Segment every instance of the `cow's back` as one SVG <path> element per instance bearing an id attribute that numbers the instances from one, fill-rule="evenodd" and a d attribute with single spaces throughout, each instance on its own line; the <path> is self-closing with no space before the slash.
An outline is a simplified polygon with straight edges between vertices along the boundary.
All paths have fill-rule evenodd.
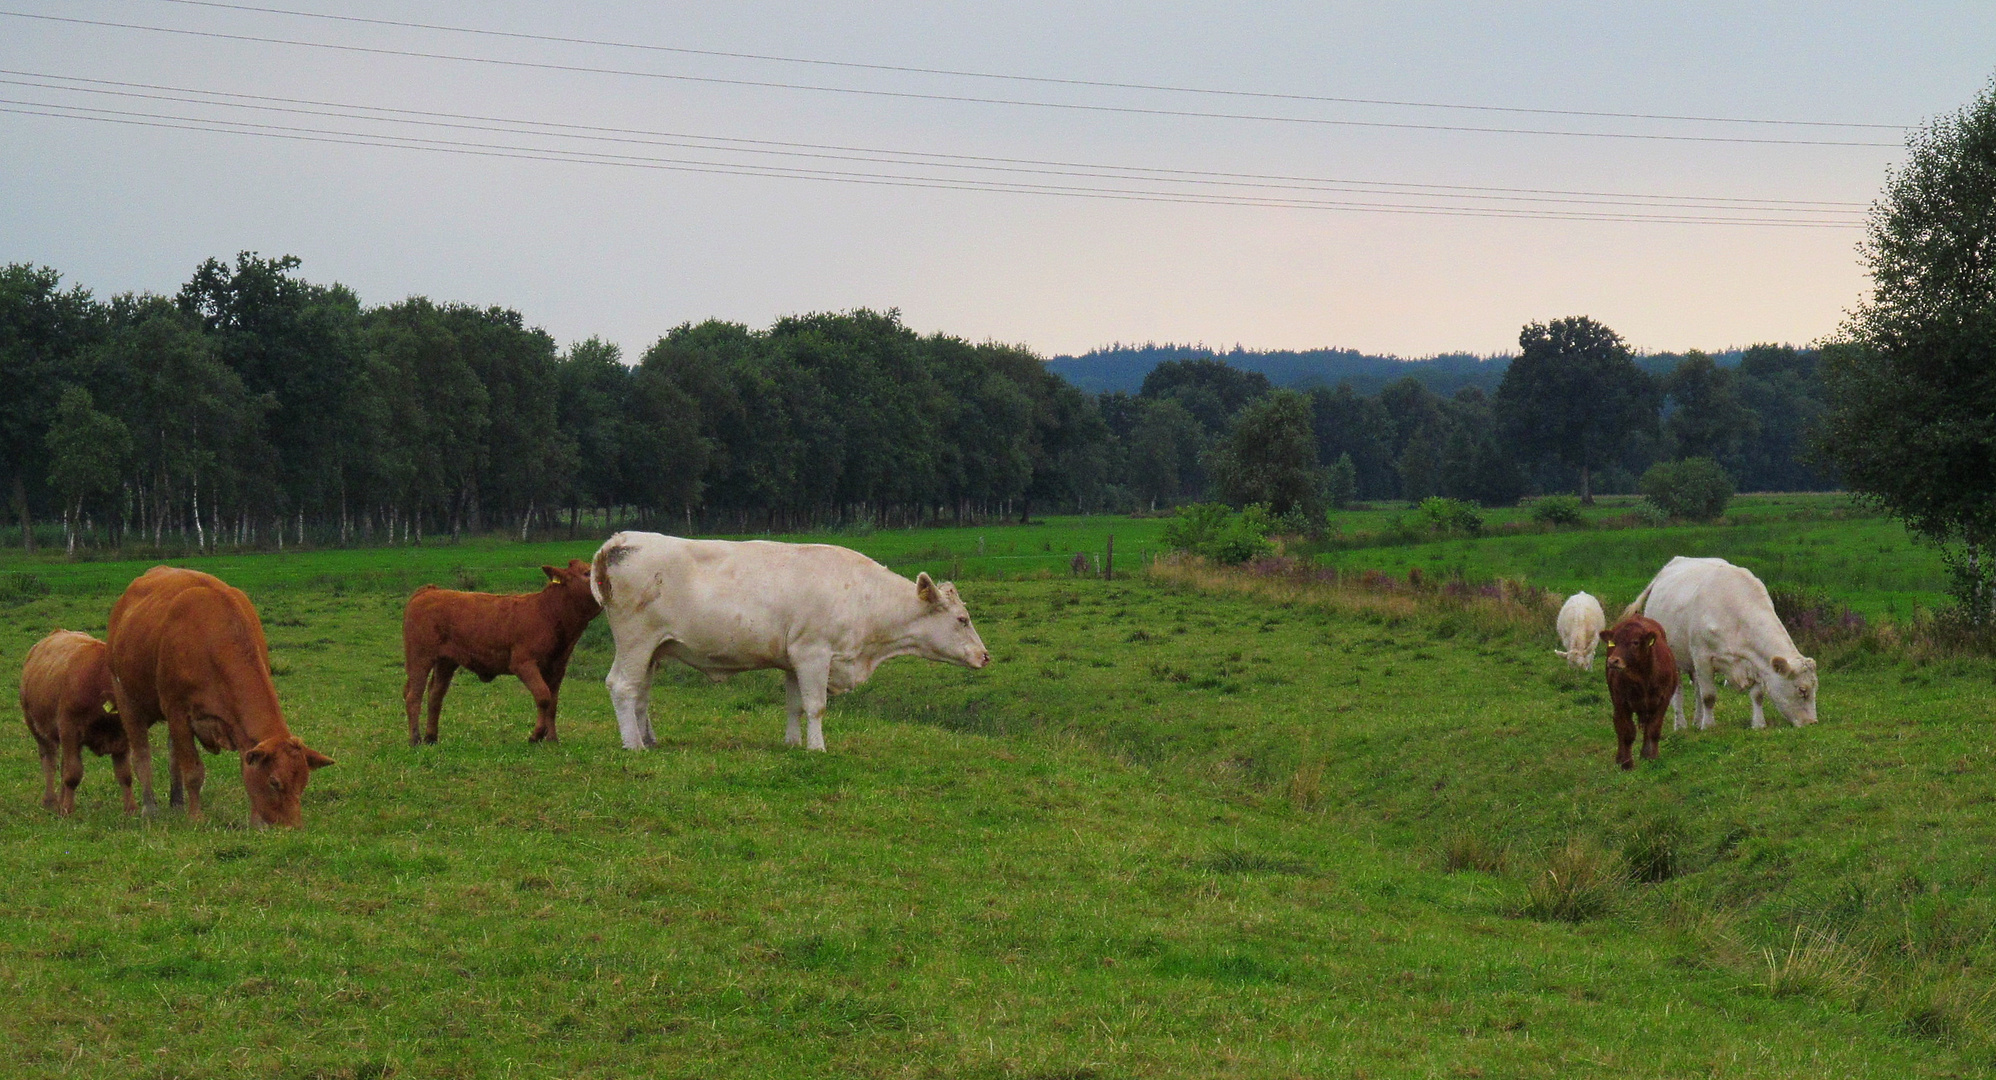
<path id="1" fill-rule="evenodd" d="M 799 640 L 823 638 L 823 645 L 838 652 L 868 632 L 868 616 L 901 578 L 860 553 L 833 545 L 748 541 L 692 540 L 650 533 L 618 533 L 598 551 L 591 583 L 614 628 L 640 623 L 658 638 L 676 643 L 674 654 L 690 662 L 702 656 L 715 657 L 722 669 L 777 661 Z"/>
<path id="2" fill-rule="evenodd" d="M 180 568 L 156 567 L 134 581 L 113 607 L 107 631 L 107 664 L 119 692 L 119 705 L 147 724 L 161 720 L 161 693 L 181 684 L 221 679 L 250 682 L 252 692 L 268 687 L 269 704 L 275 705 L 274 686 L 270 686 L 268 651 L 260 620 L 246 596 L 212 575 Z"/>
<path id="3" fill-rule="evenodd" d="M 25 658 L 21 681 L 20 695 L 23 712 L 39 726 L 50 726 L 63 710 L 97 710 L 112 695 L 105 643 L 87 634 L 75 631 L 57 630 L 35 644 Z"/>
<path id="4" fill-rule="evenodd" d="M 1658 622 L 1681 654 L 1709 654 L 1729 652 L 1748 642 L 1771 655 L 1798 655 L 1763 583 L 1749 571 L 1719 558 L 1679 557 L 1674 558 L 1656 577 L 1645 594 L 1643 613 Z"/>

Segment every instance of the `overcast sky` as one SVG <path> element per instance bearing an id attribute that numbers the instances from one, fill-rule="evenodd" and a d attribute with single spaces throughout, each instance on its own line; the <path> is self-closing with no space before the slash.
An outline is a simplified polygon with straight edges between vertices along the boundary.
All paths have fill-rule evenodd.
<path id="1" fill-rule="evenodd" d="M 369 305 L 409 296 L 511 306 L 565 343 L 597 334 L 636 354 L 677 323 L 716 317 L 762 326 L 784 313 L 898 307 L 913 328 L 1025 344 L 1050 356 L 1123 340 L 1282 348 L 1342 347 L 1405 355 L 1512 350 L 1523 322 L 1587 313 L 1649 351 L 1819 339 L 1864 292 L 1857 225 L 1905 139 L 1901 126 L 1961 107 L 1996 69 L 1996 23 L 1987 4 L 1745 4 L 593 3 L 353 3 L 265 0 L 269 8 L 788 59 L 755 59 L 346 22 L 172 0 L 0 0 L 0 108 L 65 114 L 0 113 L 0 261 L 50 264 L 97 293 L 175 290 L 201 259 L 245 250 L 300 256 L 308 280 L 345 282 Z M 322 142 L 138 125 L 232 123 Z M 1491 108 L 1791 121 L 1779 124 L 1570 115 Z M 796 62 L 800 59 L 1034 77 L 999 79 Z M 1131 83 L 1288 97 L 1075 85 L 1033 79 Z M 393 138 L 451 141 L 451 153 L 378 145 Z M 1721 219 L 1725 224 L 1570 219 L 1574 216 Z M 837 171 L 850 183 L 768 174 L 771 169 Z M 1018 192 L 1020 184 L 1085 189 L 1086 196 Z M 1476 108 L 1304 100 L 1329 96 Z"/>

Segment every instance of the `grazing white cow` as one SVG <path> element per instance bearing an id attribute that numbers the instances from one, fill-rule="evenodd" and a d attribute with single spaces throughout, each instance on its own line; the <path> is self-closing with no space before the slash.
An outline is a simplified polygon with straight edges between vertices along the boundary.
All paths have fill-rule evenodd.
<path id="1" fill-rule="evenodd" d="M 952 583 L 935 584 L 925 572 L 912 582 L 853 550 L 832 545 L 692 540 L 645 532 L 621 532 L 611 537 L 594 556 L 590 585 L 611 627 L 617 654 L 606 680 L 627 750 L 656 746 L 647 707 L 652 676 L 661 658 L 672 657 L 718 681 L 747 670 L 778 669 L 786 673 L 788 743 L 823 751 L 822 715 L 830 696 L 858 687 L 887 659 L 908 654 L 980 669 L 992 660 Z M 808 720 L 808 743 L 801 725 Z"/>
<path id="2" fill-rule="evenodd" d="M 1600 639 L 1600 633 L 1606 626 L 1605 614 L 1598 599 L 1583 591 L 1575 594 L 1566 600 L 1558 615 L 1556 626 L 1558 636 L 1567 647 L 1563 650 L 1554 650 L 1555 654 L 1561 656 L 1573 667 L 1591 671 L 1593 657 Z"/>
<path id="3" fill-rule="evenodd" d="M 1691 558 L 1673 557 L 1623 614 L 1642 613 L 1661 624 L 1682 668 L 1687 666 L 1698 691 L 1697 722 L 1701 730 L 1713 726 L 1719 676 L 1748 691 L 1752 706 L 1752 727 L 1765 728 L 1763 696 L 1770 696 L 1781 712 L 1797 727 L 1816 721 L 1817 666 L 1814 660 L 1801 655 L 1777 615 L 1764 584 L 1749 571 L 1718 558 Z M 1672 700 L 1676 730 L 1686 728 L 1681 685 Z"/>

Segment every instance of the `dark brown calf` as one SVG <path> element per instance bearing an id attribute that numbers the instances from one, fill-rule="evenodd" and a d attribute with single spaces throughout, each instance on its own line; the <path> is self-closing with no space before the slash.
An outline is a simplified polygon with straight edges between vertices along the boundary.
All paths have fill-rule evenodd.
<path id="1" fill-rule="evenodd" d="M 120 716 L 113 706 L 113 691 L 107 663 L 105 643 L 85 633 L 57 629 L 29 650 L 22 670 L 20 699 L 24 717 L 40 751 L 44 780 L 43 806 L 65 816 L 74 810 L 76 790 L 82 778 L 82 748 L 87 747 L 99 756 L 110 756 L 130 814 L 136 811 L 130 789 L 129 745 Z"/>
<path id="2" fill-rule="evenodd" d="M 1663 628 L 1656 621 L 1640 615 L 1631 615 L 1599 633 L 1608 648 L 1606 659 L 1606 679 L 1613 707 L 1613 720 L 1618 740 L 1617 761 L 1624 770 L 1635 767 L 1631 751 L 1639 723 L 1643 734 L 1642 758 L 1652 760 L 1658 758 L 1663 719 L 1679 683 L 1678 669 Z"/>
<path id="3" fill-rule="evenodd" d="M 425 586 L 416 592 L 405 609 L 404 632 L 406 674 L 404 697 L 411 746 L 437 742 L 442 702 L 457 668 L 466 668 L 486 683 L 507 672 L 519 678 L 535 699 L 538 721 L 528 741 L 557 742 L 556 713 L 558 695 L 574 646 L 589 622 L 602 610 L 590 590 L 590 564 L 573 559 L 566 569 L 542 566 L 550 581 L 537 593 L 506 595 L 460 592 Z M 427 731 L 419 729 L 418 712 L 428 685 Z"/>

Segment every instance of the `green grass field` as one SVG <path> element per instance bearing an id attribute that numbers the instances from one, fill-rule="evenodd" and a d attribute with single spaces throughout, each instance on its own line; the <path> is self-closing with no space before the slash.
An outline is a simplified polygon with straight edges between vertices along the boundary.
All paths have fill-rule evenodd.
<path id="1" fill-rule="evenodd" d="M 1659 764 L 1619 773 L 1600 678 L 1558 664 L 1547 611 L 1541 633 L 1442 609 L 1375 615 L 1147 578 L 1069 580 L 1061 557 L 1116 534 L 1119 568 L 1155 542 L 1157 522 L 1099 518 L 839 538 L 904 570 L 952 570 L 997 662 L 980 673 L 900 659 L 832 707 L 822 756 L 784 748 L 780 678 L 760 672 L 717 685 L 671 668 L 654 693 L 659 750 L 621 751 L 602 681 L 611 653 L 600 621 L 583 640 L 564 697 L 560 746 L 528 746 L 532 705 L 515 681 L 457 681 L 436 747 L 410 750 L 400 710 L 399 611 L 409 585 L 467 578 L 494 590 L 530 587 L 537 564 L 588 556 L 592 542 L 229 556 L 194 561 L 244 586 L 261 607 L 291 725 L 339 764 L 314 775 L 301 831 L 247 831 L 241 787 L 211 758 L 209 823 L 122 818 L 106 761 L 91 758 L 73 819 L 42 812 L 33 746 L 23 730 L 0 743 L 0 1074 L 85 1077 L 684 1076 L 1078 1077 L 1981 1076 L 1996 1066 L 1991 1027 L 1996 663 L 1849 649 L 1826 661 L 1818 726 L 1747 731 L 1744 696 L 1726 691 L 1715 731 L 1667 735 Z M 1932 575 L 1859 578 L 1880 521 L 1774 519 L 1704 530 L 1599 530 L 1336 552 L 1329 559 L 1457 557 L 1466 568 L 1634 592 L 1622 544 L 1752 544 L 1857 605 L 1873 592 L 1933 596 Z M 22 561 L 0 565 L 44 580 L 0 609 L 0 657 L 11 675 L 29 644 L 56 625 L 100 631 L 114 595 L 146 563 Z M 1611 877 L 1594 916 L 1565 922 L 1543 911 L 1545 858 L 1572 845 Z M 1624 885 L 1617 859 L 1653 862 L 1660 849 L 1673 865 L 1664 881 Z"/>

